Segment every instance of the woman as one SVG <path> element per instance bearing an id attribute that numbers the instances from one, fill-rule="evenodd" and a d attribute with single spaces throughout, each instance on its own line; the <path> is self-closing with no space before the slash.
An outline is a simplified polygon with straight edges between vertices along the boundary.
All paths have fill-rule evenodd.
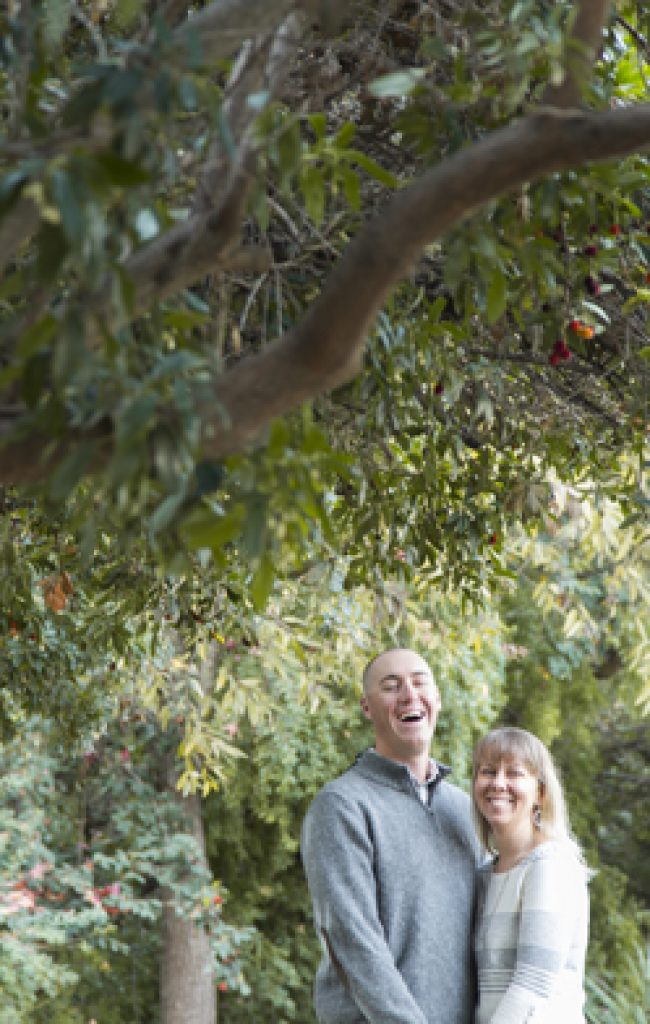
<path id="1" fill-rule="evenodd" d="M 583 980 L 588 931 L 588 872 L 575 841 L 570 837 L 561 785 L 548 749 L 534 735 L 517 728 L 498 728 L 479 741 L 474 752 L 473 797 L 475 819 L 482 844 L 494 857 L 480 873 L 478 918 L 475 941 L 479 982 L 479 999 L 475 1024 L 583 1024 Z"/>

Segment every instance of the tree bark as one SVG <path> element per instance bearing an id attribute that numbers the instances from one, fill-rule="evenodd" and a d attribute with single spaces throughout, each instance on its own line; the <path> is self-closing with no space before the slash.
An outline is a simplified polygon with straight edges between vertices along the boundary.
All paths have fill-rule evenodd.
<path id="1" fill-rule="evenodd" d="M 208 937 L 204 930 L 176 914 L 169 891 L 163 894 L 162 947 L 160 970 L 160 996 L 161 1024 L 216 1024 L 216 993 L 213 974 L 213 960 Z M 168 773 L 168 788 L 181 807 L 191 826 L 191 832 L 197 843 L 202 859 L 207 866 L 200 799 L 196 794 L 183 796 L 175 789 L 176 774 Z"/>

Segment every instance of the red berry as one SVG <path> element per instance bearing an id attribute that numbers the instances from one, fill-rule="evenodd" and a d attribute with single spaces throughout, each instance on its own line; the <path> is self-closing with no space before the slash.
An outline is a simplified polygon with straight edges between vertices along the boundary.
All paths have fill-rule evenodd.
<path id="1" fill-rule="evenodd" d="M 228 989 L 228 984 L 224 981 L 220 982 L 219 982 L 217 987 L 220 992 L 226 992 Z"/>
<path id="2" fill-rule="evenodd" d="M 552 365 L 556 365 L 560 361 L 568 359 L 571 357 L 571 352 L 563 338 L 561 338 L 556 340 L 549 361 L 552 362 Z"/>
<path id="3" fill-rule="evenodd" d="M 444 391 L 444 387 L 442 383 L 438 382 L 435 386 L 434 390 L 436 395 L 441 395 Z"/>
<path id="4" fill-rule="evenodd" d="M 592 236 L 598 232 L 598 226 L 594 223 L 592 223 L 589 228 L 589 232 Z"/>
<path id="5" fill-rule="evenodd" d="M 568 327 L 572 332 L 577 332 L 580 330 L 581 324 L 580 320 L 576 319 L 573 319 L 569 322 Z"/>
<path id="6" fill-rule="evenodd" d="M 585 287 L 589 294 L 595 297 L 600 294 L 600 285 L 596 279 L 590 274 L 584 281 Z"/>
<path id="7" fill-rule="evenodd" d="M 597 256 L 598 251 L 598 247 L 595 245 L 587 245 L 584 250 L 584 254 L 589 257 Z"/>
<path id="8" fill-rule="evenodd" d="M 497 543 L 497 535 L 494 531 L 490 536 L 488 540 L 489 544 L 493 545 Z"/>
<path id="9" fill-rule="evenodd" d="M 610 227 L 610 233 L 615 236 L 619 235 L 622 229 L 619 223 L 613 223 Z"/>

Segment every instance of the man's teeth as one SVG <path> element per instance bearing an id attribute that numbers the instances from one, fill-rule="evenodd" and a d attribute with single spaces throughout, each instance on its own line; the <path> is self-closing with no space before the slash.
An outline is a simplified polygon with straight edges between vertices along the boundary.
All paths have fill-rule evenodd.
<path id="1" fill-rule="evenodd" d="M 413 712 L 404 714 L 400 717 L 400 721 L 404 722 L 413 721 L 420 721 L 423 717 L 422 712 Z"/>

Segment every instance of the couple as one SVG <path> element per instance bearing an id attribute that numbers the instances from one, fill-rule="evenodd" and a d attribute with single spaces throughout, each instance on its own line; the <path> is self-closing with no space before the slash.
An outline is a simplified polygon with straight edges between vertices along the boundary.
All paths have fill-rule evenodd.
<path id="1" fill-rule="evenodd" d="M 440 695 L 427 663 L 411 649 L 390 649 L 373 658 L 364 671 L 361 707 L 375 730 L 375 747 L 364 752 L 347 772 L 324 787 L 310 807 L 303 826 L 302 855 L 324 955 L 315 982 L 316 1015 L 325 1024 L 583 1024 L 583 977 L 588 915 L 587 873 L 568 831 L 561 788 L 549 753 L 539 739 L 520 729 L 497 729 L 481 740 L 475 750 L 473 773 L 473 818 L 467 796 L 444 779 L 449 770 L 429 758 L 429 749 L 440 706 Z"/>

